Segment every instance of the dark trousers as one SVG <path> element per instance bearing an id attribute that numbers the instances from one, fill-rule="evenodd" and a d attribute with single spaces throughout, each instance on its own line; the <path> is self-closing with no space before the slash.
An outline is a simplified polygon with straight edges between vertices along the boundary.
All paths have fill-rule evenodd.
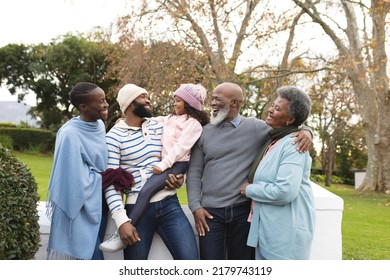
<path id="1" fill-rule="evenodd" d="M 132 210 L 128 213 L 128 217 L 132 220 L 132 224 L 136 225 L 139 219 L 145 211 L 150 201 L 151 197 L 159 191 L 164 189 L 167 184 L 164 182 L 168 179 L 168 175 L 171 174 L 177 175 L 180 174 L 184 174 L 187 172 L 189 164 L 187 160 L 187 162 L 176 162 L 172 167 L 157 175 L 152 175 L 146 182 L 139 193 L 137 200 L 135 204 L 131 209 Z"/>
<path id="2" fill-rule="evenodd" d="M 207 222 L 211 230 L 203 236 L 199 237 L 200 253 L 200 258 L 206 260 L 222 260 L 226 259 L 233 260 L 251 260 L 255 259 L 255 248 L 246 245 L 250 226 L 250 224 L 247 220 L 251 206 L 251 202 L 245 202 L 234 205 L 220 208 L 214 208 L 204 207 L 213 217 L 213 219 L 207 219 Z"/>

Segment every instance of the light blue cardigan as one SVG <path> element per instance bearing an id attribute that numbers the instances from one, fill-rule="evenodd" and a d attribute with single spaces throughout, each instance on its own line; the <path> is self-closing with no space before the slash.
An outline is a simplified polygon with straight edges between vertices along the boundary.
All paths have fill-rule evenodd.
<path id="1" fill-rule="evenodd" d="M 291 135 L 288 135 L 278 141 L 272 150 L 263 158 L 258 167 L 254 176 L 254 183 L 249 185 L 246 189 L 246 195 L 255 201 L 253 216 L 247 243 L 249 246 L 257 247 L 265 258 L 270 260 L 297 259 L 309 259 L 313 236 L 315 215 L 314 200 L 309 179 L 311 166 L 311 158 L 308 152 L 304 153 L 299 153 L 296 149 L 296 145 L 292 145 L 292 140 Z"/>

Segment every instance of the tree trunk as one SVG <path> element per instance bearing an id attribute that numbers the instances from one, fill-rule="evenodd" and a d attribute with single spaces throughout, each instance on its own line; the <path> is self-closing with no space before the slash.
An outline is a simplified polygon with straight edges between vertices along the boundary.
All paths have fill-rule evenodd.
<path id="1" fill-rule="evenodd" d="M 362 117 L 367 119 L 369 123 L 371 118 L 371 123 L 369 128 L 365 128 L 368 153 L 368 160 L 366 176 L 359 189 L 362 190 L 369 190 L 382 192 L 385 191 L 390 190 L 390 128 L 390 122 L 388 119 L 390 115 L 390 108 L 389 93 L 382 95 L 385 98 L 381 98 L 380 106 L 378 106 L 377 115 L 376 117 L 374 113 L 369 114 L 373 117 Z"/>
<path id="2" fill-rule="evenodd" d="M 390 93 L 387 72 L 387 58 L 385 46 L 386 42 L 386 28 L 386 17 L 390 9 L 390 4 L 386 3 L 381 0 L 372 0 L 371 2 L 373 31 L 372 38 L 373 65 L 372 70 L 374 80 L 371 85 L 371 91 L 359 92 L 359 96 L 364 96 L 361 100 L 361 106 L 367 106 L 363 111 L 367 114 L 362 116 L 367 118 L 367 122 L 371 123 L 366 127 L 366 140 L 368 147 L 368 160 L 367 171 L 365 179 L 360 187 L 361 190 L 370 190 L 382 192 L 390 190 L 390 123 L 388 119 L 390 115 Z M 376 106 L 370 105 L 370 99 L 377 101 Z M 366 84 L 368 82 L 366 77 Z"/>
<path id="3" fill-rule="evenodd" d="M 326 173 L 326 178 L 325 185 L 328 187 L 330 187 L 332 182 L 332 176 L 334 167 L 335 155 L 335 142 L 331 140 L 330 142 L 329 140 L 328 155 Z"/>
<path id="4" fill-rule="evenodd" d="M 390 123 L 388 119 L 390 115 L 390 100 L 389 83 L 387 73 L 387 59 L 385 47 L 386 32 L 385 28 L 386 22 L 386 18 L 390 9 L 390 2 L 382 0 L 371 0 L 371 10 L 369 15 L 372 20 L 372 42 L 363 42 L 359 34 L 359 30 L 355 13 L 353 1 L 343 0 L 339 0 L 343 8 L 346 21 L 346 28 L 344 29 L 347 38 L 339 37 L 332 27 L 325 22 L 322 15 L 317 11 L 315 2 L 308 0 L 304 1 L 292 0 L 302 9 L 316 22 L 333 41 L 337 48 L 341 59 L 344 63 L 341 67 L 345 70 L 346 74 L 349 78 L 354 89 L 355 95 L 363 121 L 368 155 L 367 171 L 365 179 L 360 187 L 361 190 L 384 191 L 390 191 Z M 372 51 L 372 61 L 366 61 L 367 56 L 362 55 L 363 44 L 369 44 Z M 372 68 L 367 68 L 368 65 L 372 65 Z"/>

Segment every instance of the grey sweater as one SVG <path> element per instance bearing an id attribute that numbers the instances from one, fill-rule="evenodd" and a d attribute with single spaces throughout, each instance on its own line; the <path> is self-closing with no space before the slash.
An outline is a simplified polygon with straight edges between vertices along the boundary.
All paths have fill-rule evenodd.
<path id="1" fill-rule="evenodd" d="M 193 148 L 191 155 L 189 168 L 186 182 L 189 207 L 192 212 L 201 207 L 207 207 L 218 208 L 228 206 L 249 200 L 240 195 L 240 187 L 247 179 L 249 169 L 256 156 L 263 144 L 267 141 L 270 128 L 264 121 L 253 118 L 246 118 L 241 116 L 241 121 L 237 127 L 227 124 L 217 126 L 209 124 L 204 127 L 200 138 Z"/>

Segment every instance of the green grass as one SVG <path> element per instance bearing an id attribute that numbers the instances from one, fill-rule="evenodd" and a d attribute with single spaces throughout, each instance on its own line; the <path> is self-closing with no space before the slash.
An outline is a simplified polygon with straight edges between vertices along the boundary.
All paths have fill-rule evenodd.
<path id="1" fill-rule="evenodd" d="M 362 194 L 351 186 L 341 185 L 335 185 L 326 189 L 341 197 L 344 201 L 344 207 L 342 225 L 343 260 L 390 260 L 390 244 L 389 240 L 390 226 L 390 195 L 379 193 L 366 193 Z M 15 153 L 18 158 L 28 166 L 38 183 L 38 192 L 42 200 L 45 200 L 52 164 L 53 156 L 43 156 L 20 153 Z M 182 205 L 188 205 L 185 186 L 178 190 L 179 199 Z"/>
<path id="2" fill-rule="evenodd" d="M 38 194 L 41 201 L 46 200 L 47 189 L 48 187 L 50 175 L 51 170 L 53 161 L 53 156 L 49 155 L 42 155 L 14 152 L 15 156 L 25 164 L 30 170 L 38 184 Z"/>
<path id="3" fill-rule="evenodd" d="M 330 191 L 343 198 L 344 202 L 343 218 L 342 223 L 343 259 L 348 260 L 390 260 L 390 244 L 389 240 L 390 226 L 390 196 L 382 193 L 361 193 L 350 186 L 341 185 L 327 188 Z"/>
<path id="4" fill-rule="evenodd" d="M 31 171 L 38 184 L 38 193 L 40 197 L 40 200 L 44 201 L 46 198 L 47 191 L 53 160 L 53 155 L 42 155 L 14 152 L 14 153 Z M 184 187 L 178 190 L 178 196 L 180 201 L 183 206 L 188 204 L 186 192 Z"/>

